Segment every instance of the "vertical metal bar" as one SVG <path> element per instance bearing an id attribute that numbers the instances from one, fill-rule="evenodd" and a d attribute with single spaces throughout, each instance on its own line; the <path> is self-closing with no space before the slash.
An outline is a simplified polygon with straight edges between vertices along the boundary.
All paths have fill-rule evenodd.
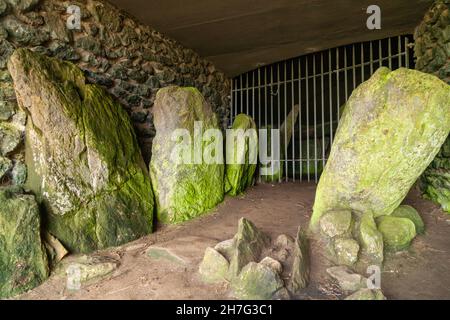
<path id="1" fill-rule="evenodd" d="M 315 179 L 316 184 L 317 182 L 317 132 L 317 127 L 316 129 L 317 121 L 317 110 L 316 83 L 316 56 L 314 53 L 313 58 L 313 91 L 314 101 L 313 99 L 314 105 L 314 163 L 315 173 L 314 172 Z"/>
<path id="2" fill-rule="evenodd" d="M 398 36 L 398 51 L 397 49 L 398 57 L 398 63 L 399 63 L 398 67 L 401 68 L 402 66 L 402 57 L 401 40 L 401 36 Z"/>
<path id="3" fill-rule="evenodd" d="M 255 85 L 255 71 L 252 71 L 252 114 L 253 120 L 255 117 Z"/>
<path id="4" fill-rule="evenodd" d="M 305 74 L 306 82 L 306 119 L 307 149 L 307 180 L 309 183 L 310 179 L 310 158 L 309 137 L 309 65 L 308 56 L 305 57 L 306 61 L 306 76 Z"/>
<path id="5" fill-rule="evenodd" d="M 382 47 L 382 42 L 383 41 L 379 40 L 379 64 L 381 68 L 383 66 L 383 62 Z"/>
<path id="6" fill-rule="evenodd" d="M 348 62 L 347 51 L 347 47 L 344 47 L 344 72 L 345 90 L 345 98 L 347 101 L 349 96 L 348 93 Z M 339 69 L 339 62 L 337 59 L 337 65 L 336 69 Z M 340 106 L 338 101 L 338 111 Z M 339 51 L 338 50 L 340 49 L 337 49 L 337 55 Z M 339 89 L 337 94 L 339 95 Z M 339 79 L 338 77 L 338 81 L 339 83 Z M 339 121 L 339 118 L 338 119 Z"/>
<path id="7" fill-rule="evenodd" d="M 240 111 L 239 113 L 243 112 L 243 76 L 241 73 L 240 80 L 240 103 L 241 101 L 240 107 Z M 237 112 L 236 116 L 238 114 Z"/>
<path id="8" fill-rule="evenodd" d="M 246 73 L 246 114 L 249 115 L 249 73 Z"/>
<path id="9" fill-rule="evenodd" d="M 406 68 L 410 69 L 409 68 L 409 49 L 410 51 L 409 44 L 409 39 L 406 35 L 405 40 L 405 62 Z"/>
<path id="10" fill-rule="evenodd" d="M 340 117 L 340 88 L 339 69 L 339 48 L 336 48 L 336 71 L 337 85 L 336 83 L 337 89 L 337 120 L 339 123 Z M 347 92 L 347 69 L 345 69 L 345 86 Z M 346 57 L 346 49 L 344 46 L 345 54 L 345 59 Z M 345 65 L 347 65 L 347 59 L 345 62 Z"/>
<path id="11" fill-rule="evenodd" d="M 230 105 L 230 117 L 229 126 L 231 126 L 233 121 L 233 117 L 234 103 L 234 79 L 232 79 L 231 82 L 231 88 Z"/>
<path id="12" fill-rule="evenodd" d="M 373 60 L 373 43 L 374 42 L 370 41 L 370 76 L 372 75 L 374 71 Z"/>
<path id="13" fill-rule="evenodd" d="M 352 47 L 352 63 L 353 81 L 353 91 L 356 87 L 356 57 L 355 48 L 355 44 L 353 44 Z"/>
<path id="14" fill-rule="evenodd" d="M 292 118 L 292 134 L 291 132 L 292 138 L 291 146 L 292 156 L 292 179 L 295 183 L 295 132 L 295 125 L 294 118 Z M 291 81 L 292 79 L 291 86 L 291 109 L 294 110 L 295 103 L 294 92 L 294 61 L 292 58 L 291 63 Z"/>
<path id="15" fill-rule="evenodd" d="M 288 121 L 287 120 L 287 61 L 284 61 L 284 122 Z M 285 144 L 284 149 L 285 147 L 284 154 L 284 164 L 286 177 L 285 179 L 287 183 L 288 179 L 288 170 L 287 151 L 288 147 L 287 142 L 287 132 L 286 129 L 284 134 L 285 136 Z"/>
<path id="16" fill-rule="evenodd" d="M 302 97 L 301 78 L 302 80 L 301 71 L 301 59 L 299 56 L 298 61 L 298 77 L 299 81 L 298 85 L 299 93 L 299 141 L 299 166 L 300 164 L 299 177 L 300 181 L 304 180 L 303 179 L 303 172 L 302 168 L 303 164 L 302 145 L 302 108 L 303 110 L 302 103 Z"/>
<path id="17" fill-rule="evenodd" d="M 365 66 L 364 61 L 365 63 L 364 48 L 364 43 L 361 43 L 361 83 L 365 81 L 365 72 L 364 70 Z"/>
<path id="18" fill-rule="evenodd" d="M 271 116 L 270 118 L 271 128 L 273 128 L 274 119 L 273 118 L 273 106 L 274 102 L 273 87 L 273 79 L 274 71 L 274 67 L 272 64 L 271 73 L 271 78 L 272 82 L 271 89 L 271 109 L 270 107 Z M 274 173 L 273 169 L 273 165 L 272 167 L 272 177 Z M 273 150 L 273 146 L 271 143 L 271 150 Z"/>
<path id="19" fill-rule="evenodd" d="M 269 67 L 268 67 L 266 68 L 265 69 L 265 84 L 266 82 L 265 89 L 265 114 L 264 112 L 265 118 L 265 127 L 267 130 L 267 125 L 268 113 L 267 111 L 269 102 L 268 104 L 268 101 L 269 97 L 267 93 L 269 85 L 268 71 Z M 272 79 L 273 81 L 273 76 Z"/>
<path id="20" fill-rule="evenodd" d="M 261 99 L 261 68 L 258 68 L 258 128 L 257 128 L 258 130 L 261 129 L 261 110 L 262 106 Z M 262 175 L 258 174 L 258 181 L 261 182 L 261 176 Z M 265 80 L 267 84 L 267 79 L 265 79 Z M 258 149 L 259 151 L 259 146 Z"/>
<path id="21" fill-rule="evenodd" d="M 392 70 L 392 48 L 391 39 L 393 38 L 388 38 L 388 57 L 389 65 L 389 69 Z"/>
<path id="22" fill-rule="evenodd" d="M 322 50 L 321 55 L 321 89 L 320 87 L 321 93 L 321 107 L 322 127 L 322 169 L 325 165 L 325 120 L 324 103 L 325 105 L 324 98 L 324 53 Z"/>
<path id="23" fill-rule="evenodd" d="M 279 130 L 281 125 L 280 112 L 281 108 L 280 103 L 280 86 L 281 80 L 280 67 L 280 63 L 278 63 L 277 66 L 277 84 L 278 82 L 277 89 L 277 108 L 278 128 Z M 283 164 L 283 162 L 281 160 L 281 159 L 285 158 L 280 156 L 279 166 L 280 166 L 280 173 L 281 171 L 281 167 Z M 279 173 L 278 182 L 281 182 L 281 176 Z M 280 154 L 281 156 L 281 152 L 283 152 L 283 150 L 280 150 Z"/>
<path id="24" fill-rule="evenodd" d="M 332 66 L 331 49 L 328 50 L 329 70 L 329 108 L 330 120 L 329 118 L 330 124 L 330 145 L 332 144 L 333 140 L 333 123 L 332 104 Z"/>

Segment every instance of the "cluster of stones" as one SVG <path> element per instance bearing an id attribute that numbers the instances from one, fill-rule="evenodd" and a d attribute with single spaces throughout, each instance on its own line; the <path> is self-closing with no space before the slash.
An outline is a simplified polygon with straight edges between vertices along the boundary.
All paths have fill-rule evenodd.
<path id="1" fill-rule="evenodd" d="M 25 168 L 23 164 L 23 151 L 20 147 L 20 142 L 23 135 L 22 125 L 23 121 L 16 107 L 15 97 L 11 89 L 11 80 L 6 71 L 6 62 L 15 49 L 25 47 L 46 55 L 73 62 L 81 68 L 90 82 L 102 86 L 124 106 L 132 121 L 144 159 L 148 164 L 151 153 L 151 145 L 155 132 L 153 121 L 153 107 L 157 89 L 171 85 L 196 87 L 201 92 L 217 114 L 220 124 L 223 128 L 227 121 L 229 82 L 225 75 L 216 69 L 214 65 L 198 56 L 195 52 L 162 35 L 151 28 L 138 23 L 130 16 L 104 1 L 82 0 L 74 2 L 51 0 L 0 0 L 0 134 L 2 141 L 0 164 L 0 177 L 3 184 L 20 184 L 25 178 Z M 66 25 L 70 15 L 66 9 L 71 5 L 77 5 L 81 10 L 81 30 L 69 30 Z"/>
<path id="2" fill-rule="evenodd" d="M 421 24 L 416 28 L 414 36 L 415 42 L 416 69 L 424 72 L 433 74 L 449 84 L 450 84 L 450 0 L 437 0 L 432 6 L 425 16 Z M 450 139 L 448 138 L 435 159 L 424 173 L 421 180 L 421 188 L 426 196 L 430 199 L 438 203 L 442 206 L 443 210 L 450 213 Z"/>
<path id="3" fill-rule="evenodd" d="M 155 208 L 160 222 L 175 223 L 184 221 L 205 213 L 223 200 L 226 181 L 224 175 L 226 166 L 222 163 L 205 164 L 171 163 L 171 156 L 176 145 L 171 134 L 177 129 L 188 129 L 190 137 L 195 138 L 195 121 L 202 121 L 203 130 L 214 129 L 221 134 L 218 117 L 197 88 L 169 86 L 159 90 L 155 103 L 155 123 L 157 130 L 150 167 L 151 175 L 145 163 L 129 116 L 119 103 L 102 86 L 90 83 L 84 72 L 72 63 L 48 56 L 20 47 L 14 51 L 8 62 L 8 70 L 14 84 L 15 98 L 19 107 L 9 123 L 23 126 L 25 131 L 25 163 L 27 167 L 27 180 L 23 179 L 25 193 L 21 188 L 13 186 L 0 188 L 6 200 L 0 202 L 0 219 L 4 219 L 0 240 L 0 297 L 8 297 L 38 285 L 67 253 L 84 253 L 123 244 L 152 232 Z M 239 194 L 253 182 L 254 166 L 245 159 L 244 164 L 228 169 L 238 178 L 226 183 Z M 103 273 L 111 269 L 109 265 L 95 264 L 93 271 L 89 266 L 87 273 Z M 25 226 L 20 215 L 11 218 L 11 213 L 29 211 L 31 222 Z M 3 139 L 6 154 L 12 154 L 17 147 L 10 140 Z M 238 154 L 248 154 L 249 144 L 244 144 Z M 244 125 L 255 122 L 246 116 L 241 116 Z M 223 153 L 223 148 L 219 146 L 215 153 Z M 210 143 L 202 143 L 203 152 Z"/>
<path id="4" fill-rule="evenodd" d="M 363 269 L 369 265 L 381 265 L 384 258 L 384 251 L 394 252 L 407 249 L 416 235 L 424 233 L 424 224 L 419 214 L 413 207 L 406 205 L 401 205 L 392 214 L 378 217 L 374 219 L 371 214 L 361 214 L 347 210 L 340 210 L 330 211 L 324 214 L 320 220 L 320 228 L 323 235 L 328 241 L 330 256 L 335 264 Z"/>
<path id="5" fill-rule="evenodd" d="M 238 231 L 233 238 L 219 243 L 213 248 L 207 248 L 203 259 L 199 267 L 199 273 L 204 281 L 210 283 L 225 283 L 230 285 L 232 293 L 237 299 L 289 299 L 292 294 L 296 294 L 309 285 L 309 251 L 308 240 L 300 228 L 296 240 L 287 235 L 281 235 L 274 241 L 267 235 L 256 228 L 253 223 L 242 217 L 239 222 Z"/>
<path id="6" fill-rule="evenodd" d="M 368 288 L 368 279 L 367 279 L 359 274 L 354 272 L 349 268 L 345 266 L 335 266 L 327 269 L 327 272 L 332 279 L 337 282 L 340 288 L 345 294 L 349 294 L 344 300 L 386 300 L 386 298 L 382 292 L 380 288 Z"/>

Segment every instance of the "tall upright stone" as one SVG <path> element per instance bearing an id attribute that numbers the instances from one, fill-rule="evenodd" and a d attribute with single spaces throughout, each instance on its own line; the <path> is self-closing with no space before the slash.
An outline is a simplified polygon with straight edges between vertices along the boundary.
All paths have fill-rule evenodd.
<path id="1" fill-rule="evenodd" d="M 43 56 L 25 49 L 17 49 L 7 65 L 13 78 L 19 106 L 27 111 L 28 117 L 26 132 L 26 161 L 29 171 L 26 187 L 33 191 L 46 211 L 45 222 L 49 232 L 56 236 L 71 252 L 85 252 L 122 244 L 152 232 L 153 195 L 149 175 L 141 155 L 134 132 L 127 114 L 117 102 L 99 86 L 87 84 L 82 71 L 72 64 Z"/>
<path id="2" fill-rule="evenodd" d="M 222 137 L 216 115 L 197 89 L 190 87 L 171 86 L 158 90 L 153 112 L 156 135 L 153 141 L 150 171 L 156 202 L 157 216 L 159 220 L 165 223 L 176 223 L 188 220 L 200 215 L 210 210 L 223 200 L 224 194 L 224 173 Z M 213 135 L 219 133 L 215 141 Z"/>
<path id="3" fill-rule="evenodd" d="M 232 128 L 232 135 L 227 135 L 226 153 L 225 190 L 228 194 L 234 196 L 242 193 L 254 183 L 254 178 L 258 154 L 258 138 L 256 130 L 256 125 L 254 121 L 250 116 L 243 114 L 239 114 L 234 120 Z"/>
<path id="4" fill-rule="evenodd" d="M 402 68 L 392 72 L 386 68 L 380 68 L 372 77 L 357 88 L 352 94 L 345 107 L 325 169 L 318 184 L 311 222 L 312 228 L 316 227 L 322 214 L 328 211 L 348 209 L 358 213 L 371 213 L 374 217 L 390 214 L 397 208 L 417 179 L 435 157 L 450 132 L 450 86 L 436 77 L 416 71 Z"/>

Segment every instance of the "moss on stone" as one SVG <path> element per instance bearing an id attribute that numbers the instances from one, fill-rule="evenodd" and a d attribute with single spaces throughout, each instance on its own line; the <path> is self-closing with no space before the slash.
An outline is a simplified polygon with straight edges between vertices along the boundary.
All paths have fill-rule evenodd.
<path id="1" fill-rule="evenodd" d="M 321 216 L 327 211 L 338 208 L 371 214 L 375 217 L 390 214 L 397 208 L 412 186 L 436 155 L 450 131 L 450 86 L 434 76 L 403 68 L 393 71 L 383 67 L 378 70 L 370 79 L 356 88 L 347 102 L 336 134 L 327 164 L 318 184 L 311 222 L 311 228 L 316 229 Z"/>
<path id="2" fill-rule="evenodd" d="M 26 131 L 26 161 L 29 171 L 26 187 L 33 191 L 46 210 L 45 223 L 49 231 L 54 235 L 72 252 L 85 252 L 117 245 L 133 240 L 152 231 L 153 215 L 153 197 L 149 175 L 140 152 L 134 132 L 127 114 L 117 102 L 99 86 L 87 84 L 82 71 L 72 64 L 37 54 L 25 49 L 18 49 L 12 56 L 8 66 L 15 83 L 19 105 L 28 112 L 29 118 Z"/>
<path id="3" fill-rule="evenodd" d="M 256 160 L 254 163 L 250 163 L 250 154 L 255 154 L 254 159 L 257 160 L 258 148 L 258 142 L 256 130 L 256 124 L 252 118 L 244 114 L 239 114 L 235 119 L 233 123 L 232 130 L 243 130 L 243 134 L 246 134 L 247 130 L 254 130 L 254 139 L 250 139 L 250 135 L 245 137 L 241 145 L 238 138 L 236 141 L 227 141 L 227 151 L 225 173 L 225 192 L 230 195 L 235 196 L 242 193 L 254 183 L 254 176 L 256 168 Z M 230 158 L 234 153 L 234 159 Z M 233 149 L 233 151 L 228 149 Z"/>
<path id="4" fill-rule="evenodd" d="M 40 214 L 37 203 L 33 195 L 25 195 L 20 188 L 0 188 L 0 298 L 7 298 L 24 292 L 37 286 L 47 278 L 49 273 L 47 256 L 43 245 L 41 241 L 41 229 Z"/>
<path id="5" fill-rule="evenodd" d="M 383 237 L 384 244 L 386 249 L 392 251 L 399 251 L 407 249 L 412 241 L 416 235 L 416 231 L 414 223 L 408 218 L 395 217 L 391 216 L 384 216 L 377 219 L 378 228 L 381 233 Z"/>
<path id="6" fill-rule="evenodd" d="M 391 216 L 396 217 L 408 218 L 410 220 L 414 223 L 416 230 L 417 234 L 423 234 L 425 231 L 425 226 L 423 221 L 420 215 L 417 211 L 417 210 L 412 207 L 408 205 L 400 205 L 391 215 Z"/>

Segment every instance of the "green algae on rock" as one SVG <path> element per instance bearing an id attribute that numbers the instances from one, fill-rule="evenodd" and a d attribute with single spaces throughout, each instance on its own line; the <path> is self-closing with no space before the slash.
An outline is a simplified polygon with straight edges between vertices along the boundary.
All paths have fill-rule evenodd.
<path id="1" fill-rule="evenodd" d="M 362 253 L 367 257 L 370 262 L 378 265 L 382 263 L 384 258 L 384 249 L 383 238 L 382 234 L 378 231 L 376 223 L 371 213 L 364 213 L 360 218 L 358 224 L 358 240 L 360 241 L 362 249 Z"/>
<path id="2" fill-rule="evenodd" d="M 408 218 L 410 220 L 414 223 L 417 234 L 423 234 L 425 231 L 425 226 L 423 221 L 420 215 L 415 208 L 412 207 L 408 205 L 402 205 L 395 209 L 394 211 L 391 215 L 391 216 L 396 217 Z"/>
<path id="3" fill-rule="evenodd" d="M 156 132 L 152 147 L 152 157 L 150 163 L 150 173 L 156 201 L 156 208 L 158 220 L 164 223 L 179 223 L 201 215 L 212 209 L 224 199 L 224 176 L 223 151 L 221 144 L 219 151 L 213 147 L 217 144 L 210 139 L 205 139 L 208 133 L 220 132 L 216 115 L 197 89 L 190 87 L 185 88 L 174 86 L 159 89 L 157 94 L 153 113 Z M 209 155 L 213 158 L 205 161 L 205 155 Z"/>
<path id="4" fill-rule="evenodd" d="M 242 193 L 249 187 L 253 185 L 258 151 L 258 140 L 256 130 L 256 125 L 254 121 L 250 116 L 243 114 L 239 114 L 235 119 L 232 126 L 233 133 L 236 134 L 231 137 L 227 136 L 226 155 L 225 180 L 225 192 L 230 195 L 234 196 Z M 228 140 L 229 137 L 231 141 Z"/>
<path id="5" fill-rule="evenodd" d="M 390 214 L 397 208 L 412 186 L 436 155 L 450 132 L 450 86 L 436 77 L 413 70 L 401 68 L 392 72 L 383 66 L 370 79 L 359 86 L 352 94 L 346 105 L 333 143 L 328 161 L 318 184 L 311 222 L 311 228 L 316 229 L 321 216 L 327 211 L 339 209 L 348 209 L 353 211 L 371 214 L 375 217 Z"/>
<path id="6" fill-rule="evenodd" d="M 28 114 L 26 133 L 26 163 L 29 170 L 26 187 L 33 191 L 46 210 L 45 225 L 49 232 L 59 239 L 70 252 L 87 252 L 125 243 L 152 232 L 153 198 L 149 175 L 141 155 L 134 132 L 127 114 L 117 102 L 99 86 L 87 84 L 83 72 L 73 64 L 44 56 L 25 49 L 18 49 L 11 57 L 8 67 L 14 82 L 18 103 Z"/>
<path id="7" fill-rule="evenodd" d="M 199 272 L 203 280 L 210 283 L 215 283 L 220 282 L 227 281 L 228 277 L 229 261 L 220 253 L 216 250 L 212 248 L 208 247 L 205 251 L 204 257 L 199 267 Z"/>
<path id="8" fill-rule="evenodd" d="M 39 208 L 34 196 L 23 194 L 21 189 L 16 187 L 11 188 L 0 188 L 0 298 L 6 298 L 19 294 L 35 287 L 41 283 L 47 278 L 49 273 L 47 256 L 41 238 L 41 225 Z"/>
<path id="9" fill-rule="evenodd" d="M 378 227 L 379 230 L 383 236 L 384 245 L 387 250 L 394 251 L 398 251 L 406 249 L 410 246 L 411 241 L 413 240 L 416 235 L 416 231 L 414 223 L 408 218 L 397 217 L 389 216 L 382 216 L 377 219 Z"/>

